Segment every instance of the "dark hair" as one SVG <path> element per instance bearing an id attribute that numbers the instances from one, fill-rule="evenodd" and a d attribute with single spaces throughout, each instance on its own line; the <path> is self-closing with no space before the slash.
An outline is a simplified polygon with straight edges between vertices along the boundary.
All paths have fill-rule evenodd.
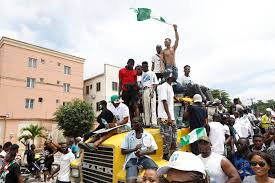
<path id="1" fill-rule="evenodd" d="M 171 42 L 171 39 L 169 38 L 164 38 L 167 39 Z"/>
<path id="2" fill-rule="evenodd" d="M 3 145 L 3 149 L 11 148 L 9 147 L 13 144 L 11 142 L 7 142 Z"/>
<path id="3" fill-rule="evenodd" d="M 235 103 L 237 103 L 239 100 L 239 98 L 234 98 L 233 101 Z"/>
<path id="4" fill-rule="evenodd" d="M 221 114 L 218 113 L 214 113 L 212 119 L 213 117 L 213 121 L 220 122 L 222 118 Z"/>
<path id="5" fill-rule="evenodd" d="M 244 140 L 245 141 L 247 146 L 249 146 L 249 142 L 248 138 L 242 137 L 240 137 L 239 140 Z"/>
<path id="6" fill-rule="evenodd" d="M 142 64 L 143 65 L 148 65 L 148 62 L 147 61 L 143 61 Z"/>
<path id="7" fill-rule="evenodd" d="M 135 71 L 139 66 L 141 69 L 141 65 L 136 65 L 135 67 Z"/>
<path id="8" fill-rule="evenodd" d="M 248 158 L 250 162 L 252 158 L 256 155 L 260 156 L 261 158 L 265 160 L 270 167 L 272 166 L 272 163 L 270 155 L 264 152 L 258 151 L 254 151 L 256 152 L 251 152 L 253 153 L 249 154 Z"/>
<path id="9" fill-rule="evenodd" d="M 186 65 L 185 64 L 184 69 L 187 67 L 191 68 L 190 65 Z"/>
<path id="10" fill-rule="evenodd" d="M 105 100 L 101 100 L 103 101 L 100 101 L 101 106 L 102 105 L 107 106 L 107 102 Z"/>
<path id="11" fill-rule="evenodd" d="M 256 138 L 262 138 L 264 137 L 260 134 L 256 134 L 254 135 L 253 136 L 253 140 Z"/>
<path id="12" fill-rule="evenodd" d="M 3 148 L 1 144 L 0 147 L 1 148 Z"/>
<path id="13" fill-rule="evenodd" d="M 130 58 L 129 60 L 128 58 L 127 64 L 131 63 L 135 63 L 134 59 Z"/>
<path id="14" fill-rule="evenodd" d="M 12 144 L 10 149 L 12 150 L 10 151 L 17 150 L 19 149 L 19 146 L 16 144 Z"/>

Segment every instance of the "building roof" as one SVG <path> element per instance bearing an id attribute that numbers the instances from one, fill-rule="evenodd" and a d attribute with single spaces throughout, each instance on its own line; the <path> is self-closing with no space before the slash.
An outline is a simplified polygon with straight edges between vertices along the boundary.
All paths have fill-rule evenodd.
<path id="1" fill-rule="evenodd" d="M 84 82 L 94 79 L 98 77 L 104 76 L 106 71 L 105 72 L 106 65 L 108 66 L 115 67 L 120 69 L 121 67 L 114 65 L 109 64 L 104 64 L 104 73 L 99 74 L 89 78 L 85 79 Z"/>
<path id="2" fill-rule="evenodd" d="M 85 59 L 80 57 L 78 57 L 68 54 L 54 50 L 42 47 L 28 43 L 13 39 L 6 37 L 2 37 L 0 41 L 0 48 L 5 44 L 6 44 L 22 48 L 34 51 L 41 53 L 46 54 L 57 57 L 69 60 L 76 62 L 81 63 L 83 64 L 85 61 Z"/>

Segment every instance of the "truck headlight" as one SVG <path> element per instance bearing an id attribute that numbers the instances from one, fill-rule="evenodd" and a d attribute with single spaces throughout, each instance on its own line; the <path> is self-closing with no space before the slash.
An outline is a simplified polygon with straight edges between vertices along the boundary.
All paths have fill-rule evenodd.
<path id="1" fill-rule="evenodd" d="M 72 168 L 71 171 L 71 176 L 75 178 L 79 178 L 80 176 L 80 172 L 79 168 Z"/>

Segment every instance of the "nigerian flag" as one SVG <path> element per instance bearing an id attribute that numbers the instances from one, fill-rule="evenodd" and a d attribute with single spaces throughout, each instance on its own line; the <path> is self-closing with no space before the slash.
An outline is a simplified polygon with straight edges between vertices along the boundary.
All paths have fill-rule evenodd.
<path id="1" fill-rule="evenodd" d="M 206 131 L 204 127 L 200 127 L 202 128 L 197 128 L 193 130 L 188 134 L 182 137 L 181 136 L 180 142 L 181 146 L 183 146 L 187 145 L 196 141 L 200 138 L 204 136 L 208 136 L 207 135 Z"/>
<path id="2" fill-rule="evenodd" d="M 165 19 L 159 16 L 152 15 L 152 10 L 147 8 L 140 8 L 134 9 L 136 8 L 130 8 L 134 10 L 134 11 L 137 15 L 137 21 L 142 21 L 150 19 L 154 19 L 160 21 L 164 23 L 168 23 L 164 20 Z"/>

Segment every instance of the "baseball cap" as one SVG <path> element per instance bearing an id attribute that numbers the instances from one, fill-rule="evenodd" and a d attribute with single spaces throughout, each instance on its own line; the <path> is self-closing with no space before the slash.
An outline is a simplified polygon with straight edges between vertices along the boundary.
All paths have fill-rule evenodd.
<path id="1" fill-rule="evenodd" d="M 202 102 L 202 98 L 200 94 L 195 94 L 193 97 L 193 99 L 194 103 L 198 102 Z"/>
<path id="2" fill-rule="evenodd" d="M 121 103 L 122 101 L 119 97 L 118 95 L 112 95 L 111 97 L 111 101 L 109 102 L 117 103 Z"/>
<path id="3" fill-rule="evenodd" d="M 203 136 L 197 139 L 199 140 L 196 141 L 201 141 L 201 140 L 211 143 L 211 142 L 208 136 Z"/>
<path id="4" fill-rule="evenodd" d="M 168 174 L 167 173 L 170 168 L 175 169 L 182 171 L 194 171 L 202 173 L 205 177 L 206 173 L 203 162 L 201 161 L 199 157 L 198 157 L 192 153 L 189 152 L 175 151 L 170 158 L 168 163 L 167 165 L 162 167 L 157 170 L 158 175 Z"/>

